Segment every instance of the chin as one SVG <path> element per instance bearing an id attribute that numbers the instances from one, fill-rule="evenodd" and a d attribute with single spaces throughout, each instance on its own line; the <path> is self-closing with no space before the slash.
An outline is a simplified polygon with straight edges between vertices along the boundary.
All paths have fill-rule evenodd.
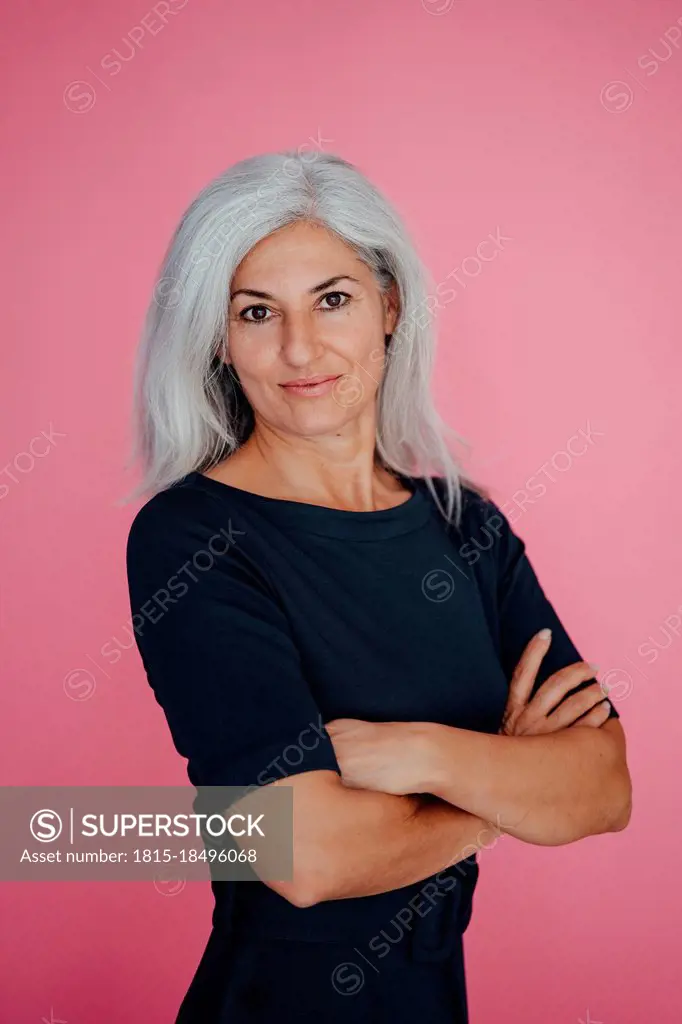
<path id="1" fill-rule="evenodd" d="M 283 418 L 281 425 L 282 429 L 297 432 L 309 437 L 337 432 L 358 416 L 358 409 L 344 409 L 332 400 L 322 408 L 300 409 Z"/>

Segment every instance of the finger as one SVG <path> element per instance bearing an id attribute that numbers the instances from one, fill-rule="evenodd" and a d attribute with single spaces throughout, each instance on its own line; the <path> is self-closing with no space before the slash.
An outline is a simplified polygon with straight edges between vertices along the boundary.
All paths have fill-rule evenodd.
<path id="1" fill-rule="evenodd" d="M 356 724 L 356 720 L 340 718 L 324 723 L 325 730 L 329 733 L 340 732 Z"/>
<path id="2" fill-rule="evenodd" d="M 598 682 L 563 703 L 552 713 L 541 717 L 534 714 L 534 700 L 528 705 L 525 713 L 519 716 L 515 725 L 516 735 L 529 734 L 553 733 L 571 727 L 575 724 L 594 726 L 600 726 L 610 714 L 610 703 L 604 700 L 604 694 Z"/>
<path id="3" fill-rule="evenodd" d="M 550 717 L 556 717 L 561 723 L 561 727 L 565 727 L 576 721 L 579 717 L 604 701 L 605 695 L 600 683 L 595 681 L 563 700 Z"/>
<path id="4" fill-rule="evenodd" d="M 572 728 L 578 726 L 600 727 L 610 716 L 611 706 L 609 700 L 603 700 L 577 721 L 572 723 L 568 728 Z"/>
<path id="5" fill-rule="evenodd" d="M 508 704 L 517 707 L 524 707 L 527 703 L 543 658 L 549 648 L 551 641 L 551 630 L 542 630 L 533 636 L 525 648 L 513 673 L 509 689 Z"/>
<path id="6" fill-rule="evenodd" d="M 590 682 L 596 682 L 595 675 L 597 667 L 586 662 L 580 661 L 565 667 L 552 674 L 542 685 L 534 695 L 528 706 L 534 716 L 541 715 L 550 715 L 566 704 L 570 698 L 564 701 L 567 694 L 576 689 L 581 693 Z M 582 706 L 582 711 L 586 710 L 593 702 L 589 701 Z M 602 690 L 601 695 L 602 700 L 604 695 Z"/>

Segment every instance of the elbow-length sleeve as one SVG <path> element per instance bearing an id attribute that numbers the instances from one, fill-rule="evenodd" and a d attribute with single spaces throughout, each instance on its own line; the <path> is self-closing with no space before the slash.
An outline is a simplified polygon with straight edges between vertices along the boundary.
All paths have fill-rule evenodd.
<path id="1" fill-rule="evenodd" d="M 524 649 L 532 637 L 544 626 L 552 630 L 551 644 L 543 659 L 532 690 L 532 696 L 550 675 L 571 664 L 584 660 L 571 639 L 543 588 L 527 553 L 525 542 L 513 530 L 506 515 L 496 503 L 488 499 L 479 503 L 478 528 L 491 538 L 491 545 L 500 655 L 507 679 L 511 680 L 512 675 Z M 570 693 L 574 693 L 594 683 L 596 679 L 592 677 L 573 688 Z M 621 717 L 613 704 L 609 699 L 609 717 Z"/>
<path id="2" fill-rule="evenodd" d="M 208 495 L 174 488 L 154 496 L 136 515 L 127 537 L 126 560 L 133 629 L 149 684 L 165 715 L 176 750 L 187 759 L 188 777 L 194 786 L 263 786 L 280 778 L 312 770 L 340 770 L 330 738 L 323 727 L 321 715 L 304 675 L 285 615 L 269 585 L 241 546 L 249 531 L 236 529 L 221 507 L 216 515 Z"/>

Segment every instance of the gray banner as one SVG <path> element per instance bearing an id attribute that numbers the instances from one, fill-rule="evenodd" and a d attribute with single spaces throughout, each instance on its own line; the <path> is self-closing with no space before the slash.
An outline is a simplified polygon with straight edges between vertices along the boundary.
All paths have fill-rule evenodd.
<path id="1" fill-rule="evenodd" d="M 163 880 L 165 885 L 171 880 L 291 880 L 293 868 L 293 789 L 287 785 L 247 788 L 213 786 L 0 786 L 0 880 Z"/>

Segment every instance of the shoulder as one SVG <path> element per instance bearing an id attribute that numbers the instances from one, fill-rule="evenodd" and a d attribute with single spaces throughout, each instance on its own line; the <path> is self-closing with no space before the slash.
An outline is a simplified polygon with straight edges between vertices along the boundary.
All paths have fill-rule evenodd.
<path id="1" fill-rule="evenodd" d="M 157 492 L 142 505 L 134 516 L 128 532 L 127 547 L 131 550 L 167 540 L 170 535 L 175 537 L 194 534 L 198 527 L 206 524 L 215 518 L 215 512 L 209 500 L 210 496 L 198 487 L 183 480 L 162 491 Z"/>
<path id="2" fill-rule="evenodd" d="M 465 479 L 459 483 L 459 517 L 456 529 L 463 539 L 465 539 L 478 532 L 488 523 L 491 529 L 510 525 L 502 509 L 487 493 L 484 488 L 480 487 Z M 428 482 L 430 481 L 441 505 L 445 506 L 447 499 L 447 489 L 445 477 L 439 476 L 414 478 L 430 494 Z M 454 520 L 457 505 L 452 512 Z"/>
<path id="3" fill-rule="evenodd" d="M 461 555 L 467 564 L 501 579 L 514 572 L 521 563 L 525 554 L 525 543 L 512 527 L 513 516 L 508 504 L 493 499 L 483 487 L 479 489 L 465 480 L 460 483 L 461 511 L 457 524 L 453 523 L 449 529 Z M 447 497 L 444 477 L 430 477 L 440 499 L 443 503 Z M 421 478 L 423 484 L 427 478 Z"/>
<path id="4" fill-rule="evenodd" d="M 229 501 L 224 502 L 187 477 L 167 489 L 157 492 L 140 507 L 130 524 L 126 544 L 126 561 L 129 578 L 143 574 L 161 576 L 167 572 L 174 572 L 189 560 L 196 565 L 231 550 L 230 567 L 241 561 L 240 554 L 247 533 L 242 512 Z"/>

